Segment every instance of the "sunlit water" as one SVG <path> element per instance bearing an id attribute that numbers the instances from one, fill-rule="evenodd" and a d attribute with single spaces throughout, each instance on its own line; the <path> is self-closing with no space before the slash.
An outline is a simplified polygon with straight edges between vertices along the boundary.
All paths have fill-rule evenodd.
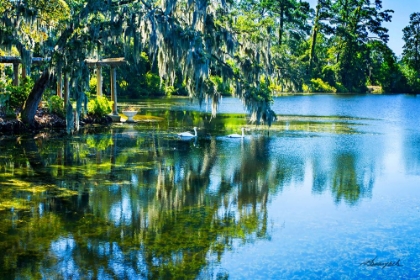
<path id="1" fill-rule="evenodd" d="M 46 135 L 4 136 L 0 141 L 0 278 L 11 279 L 309 279 L 420 279 L 420 243 L 420 97 L 406 95 L 384 96 L 317 96 L 276 97 L 273 107 L 279 120 L 269 128 L 248 123 L 239 100 L 231 98 L 223 98 L 217 118 L 210 117 L 211 106 L 204 103 L 200 106 L 185 100 L 160 100 L 140 103 L 139 122 L 118 124 L 109 129 L 91 129 L 72 137 Z M 180 140 L 175 133 L 190 130 L 195 126 L 199 128 L 197 139 Z M 240 132 L 241 127 L 246 127 L 246 138 L 230 139 L 226 135 Z"/>

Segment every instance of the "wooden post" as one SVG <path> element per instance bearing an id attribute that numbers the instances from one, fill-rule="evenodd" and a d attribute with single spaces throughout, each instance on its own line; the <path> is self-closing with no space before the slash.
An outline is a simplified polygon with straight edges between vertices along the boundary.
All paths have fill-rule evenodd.
<path id="1" fill-rule="evenodd" d="M 117 98 L 116 79 L 116 67 L 112 65 L 111 68 L 111 89 L 111 99 L 113 102 L 112 109 L 113 107 L 112 114 L 114 115 L 118 115 L 117 106 Z"/>
<path id="2" fill-rule="evenodd" d="M 14 72 L 13 84 L 14 86 L 18 86 L 19 84 L 19 73 L 18 69 L 19 67 L 19 63 L 13 63 L 13 74 Z"/>
<path id="3" fill-rule="evenodd" d="M 96 74 L 97 78 L 97 86 L 96 90 L 97 96 L 102 96 L 102 67 L 98 62 L 97 66 L 97 70 Z"/>

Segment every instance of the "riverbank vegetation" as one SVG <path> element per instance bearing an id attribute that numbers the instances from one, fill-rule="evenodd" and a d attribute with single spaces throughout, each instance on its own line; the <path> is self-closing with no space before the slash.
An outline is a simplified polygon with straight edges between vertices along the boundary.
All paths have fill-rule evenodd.
<path id="1" fill-rule="evenodd" d="M 37 108 L 42 100 L 47 101 L 55 94 L 56 84 L 64 77 L 70 82 L 70 99 L 57 110 L 65 115 L 68 123 L 74 118 L 87 113 L 89 100 L 95 99 L 96 77 L 93 70 L 87 66 L 86 59 L 124 57 L 127 63 L 117 68 L 117 89 L 119 97 L 132 99 L 163 96 L 180 95 L 213 102 L 213 116 L 217 110 L 218 101 L 222 95 L 234 95 L 242 100 L 253 121 L 271 123 L 275 115 L 269 106 L 273 95 L 293 92 L 352 93 L 365 93 L 372 89 L 380 93 L 418 93 L 420 89 L 420 13 L 412 13 L 409 24 L 404 30 L 404 46 L 402 56 L 398 58 L 387 45 L 389 37 L 383 23 L 392 21 L 393 11 L 382 6 L 382 1 L 352 0 L 346 1 L 318 0 L 315 8 L 311 8 L 307 2 L 294 0 L 194 1 L 163 1 L 141 0 L 118 1 L 80 0 L 22 1 L 0 0 L 0 56 L 18 56 L 24 73 L 30 78 L 13 87 L 13 71 L 11 66 L 1 65 L 0 104 L 3 115 L 17 115 L 26 125 L 34 125 Z M 103 71 L 103 92 L 108 95 L 111 87 L 108 71 Z M 43 63 L 32 64 L 32 57 L 44 58 Z"/>

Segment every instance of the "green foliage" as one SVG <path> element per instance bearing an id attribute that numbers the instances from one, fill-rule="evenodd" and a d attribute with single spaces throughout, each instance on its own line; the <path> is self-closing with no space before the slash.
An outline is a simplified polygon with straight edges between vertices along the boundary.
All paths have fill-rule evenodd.
<path id="1" fill-rule="evenodd" d="M 92 149 L 92 148 L 100 151 L 104 151 L 105 150 L 113 144 L 113 142 L 112 137 L 111 137 L 108 135 L 106 135 L 102 137 L 97 137 L 90 135 L 89 135 L 86 140 L 86 143 L 88 147 Z"/>
<path id="2" fill-rule="evenodd" d="M 412 93 L 416 93 L 420 92 L 420 26 L 420 13 L 417 12 L 410 15 L 410 21 L 408 26 L 403 29 L 403 39 L 405 43 L 403 47 L 403 52 L 402 63 L 400 68 L 403 75 L 403 80 L 399 83 L 405 85 L 404 92 Z"/>
<path id="3" fill-rule="evenodd" d="M 102 117 L 112 112 L 112 109 L 113 101 L 109 101 L 106 97 L 107 96 L 97 96 L 99 97 L 89 100 L 88 105 L 88 114 L 97 117 Z"/>
<path id="4" fill-rule="evenodd" d="M 410 21 L 408 26 L 403 29 L 403 39 L 405 43 L 403 47 L 403 59 L 404 63 L 408 65 L 416 71 L 420 73 L 420 12 L 410 14 Z"/>
<path id="5" fill-rule="evenodd" d="M 212 76 L 211 75 L 210 80 L 212 83 L 216 92 L 222 95 L 227 96 L 232 95 L 232 90 L 227 83 L 223 82 L 223 79 L 219 76 Z"/>
<path id="6" fill-rule="evenodd" d="M 258 86 L 254 86 L 249 88 L 248 92 L 247 97 L 254 101 L 261 102 L 271 102 L 273 99 L 271 93 L 269 81 L 265 78 L 264 77 L 260 79 L 260 82 Z"/>
<path id="7" fill-rule="evenodd" d="M 347 88 L 342 84 L 338 82 L 335 83 L 335 87 L 337 90 L 337 92 L 342 93 L 347 93 L 349 92 Z"/>
<path id="8" fill-rule="evenodd" d="M 96 75 L 95 75 L 91 76 L 91 77 L 89 81 L 89 89 L 86 93 L 87 96 L 89 97 L 96 94 L 97 80 L 97 79 Z"/>
<path id="9" fill-rule="evenodd" d="M 17 86 L 11 85 L 6 86 L 6 92 L 9 96 L 8 104 L 12 110 L 19 111 L 21 110 L 29 94 L 33 87 L 34 83 L 28 76 L 27 78 L 22 80 L 20 85 Z"/>
<path id="10" fill-rule="evenodd" d="M 156 74 L 152 72 L 148 72 L 147 74 L 146 72 L 146 85 L 150 92 L 148 93 L 151 95 L 162 95 L 163 90 L 162 92 L 160 77 Z"/>
<path id="11" fill-rule="evenodd" d="M 153 2 L 153 6 L 145 5 L 138 1 L 82 1 L 43 0 L 39 1 L 3 1 L 0 10 L 6 13 L 0 20 L 1 44 L 9 46 L 18 43 L 19 54 L 24 62 L 30 50 L 38 56 L 49 56 L 51 49 L 55 49 L 51 64 L 57 72 L 72 73 L 74 83 L 79 87 L 76 92 L 88 90 L 87 96 L 95 95 L 97 82 L 95 75 L 88 81 L 87 68 L 84 62 L 87 57 L 125 57 L 128 63 L 117 68 L 117 91 L 120 96 L 131 99 L 167 95 L 189 95 L 201 98 L 210 92 L 201 92 L 208 87 L 214 94 L 230 95 L 233 91 L 244 100 L 268 100 L 269 95 L 279 91 L 296 92 L 301 90 L 319 92 L 366 92 L 366 85 L 380 85 L 386 92 L 396 92 L 404 88 L 411 92 L 417 88 L 416 76 L 409 71 L 401 72 L 395 58 L 386 49 L 376 50 L 372 53 L 369 45 L 373 35 L 386 44 L 388 39 L 387 30 L 382 24 L 391 20 L 392 11 L 382 8 L 382 1 L 362 1 L 358 0 L 338 1 L 317 0 L 316 10 L 311 10 L 307 1 L 290 0 L 238 1 L 205 1 L 199 6 L 194 0 L 188 6 L 183 2 Z M 410 28 L 405 29 L 406 41 L 404 62 L 419 71 L 413 63 L 419 60 L 414 48 L 418 35 L 413 27 L 418 21 L 418 12 L 411 16 Z M 28 92 L 20 88 L 9 87 L 9 97 L 3 99 L 16 111 L 20 110 Z M 158 19 L 162 10 L 171 17 L 171 29 Z M 103 71 L 104 90 L 110 89 L 108 71 Z M 271 83 L 259 83 L 260 76 L 265 76 Z M 10 25 L 10 18 L 22 18 L 14 25 Z M 96 106 L 96 114 L 105 114 L 100 106 Z M 202 85 L 205 79 L 209 79 L 212 84 Z M 190 17 L 193 21 L 183 21 L 183 17 Z"/>
<path id="12" fill-rule="evenodd" d="M 0 93 L 3 97 L 4 98 L 6 91 L 7 84 L 4 81 L 0 80 Z M 3 101 L 0 101 L 0 105 L 3 105 L 5 101 L 6 101 L 8 100 L 0 99 L 1 100 Z M 0 68 L 1 72 L 2 71 L 4 70 Z"/>
<path id="13" fill-rule="evenodd" d="M 47 102 L 48 106 L 48 109 L 50 113 L 53 113 L 63 118 L 65 117 L 64 103 L 63 99 L 56 95 L 54 95 L 50 97 Z"/>
<path id="14" fill-rule="evenodd" d="M 168 93 L 155 69 L 152 69 L 152 66 L 148 56 L 145 52 L 135 53 L 135 49 L 134 42 L 131 40 L 127 47 L 120 43 L 113 45 L 112 48 L 106 48 L 106 51 L 116 57 L 129 57 L 126 59 L 130 59 L 130 63 L 126 65 L 122 65 L 117 68 L 117 83 L 118 88 L 117 91 L 119 96 L 131 99 L 146 97 L 161 96 L 169 94 L 177 94 L 176 90 L 172 93 L 170 89 Z M 109 75 L 107 71 L 103 71 L 104 79 L 103 78 L 104 88 L 109 88 Z M 175 85 L 175 90 L 181 86 Z"/>
<path id="15" fill-rule="evenodd" d="M 369 44 L 373 35 L 380 42 L 386 43 L 388 40 L 387 29 L 381 25 L 385 22 L 390 22 L 392 11 L 382 7 L 382 1 L 378 0 L 376 5 L 371 5 L 369 1 L 358 1 L 354 0 L 342 1 L 323 1 L 319 0 L 316 12 L 315 25 L 313 28 L 313 36 L 311 39 L 311 77 L 308 79 L 320 77 L 324 81 L 336 88 L 338 92 L 365 92 L 367 80 L 372 77 L 369 73 L 372 61 L 368 57 Z M 321 74 L 319 69 L 322 69 Z"/>
<path id="16" fill-rule="evenodd" d="M 119 88 L 120 86 L 121 90 L 125 91 L 123 90 L 127 90 L 128 86 L 128 82 L 124 80 L 121 80 L 119 83 Z"/>
<path id="17" fill-rule="evenodd" d="M 0 81 L 0 114 L 3 115 L 7 115 L 9 108 L 8 104 L 9 102 L 10 96 L 11 95 L 2 90 L 1 83 Z"/>
<path id="18" fill-rule="evenodd" d="M 261 8 L 269 10 L 273 20 L 278 22 L 278 40 L 277 44 L 281 46 L 285 40 L 290 46 L 295 46 L 299 44 L 299 42 L 307 36 L 310 29 L 308 22 L 309 12 L 309 3 L 295 0 L 265 0 L 261 2 Z"/>
<path id="19" fill-rule="evenodd" d="M 233 59 L 228 59 L 226 62 L 227 65 L 231 68 L 234 75 L 236 76 L 240 75 L 241 70 L 240 69 L 237 64 Z"/>
<path id="20" fill-rule="evenodd" d="M 311 81 L 310 88 L 311 92 L 324 93 L 336 93 L 337 91 L 337 89 L 330 85 L 326 82 L 319 78 L 315 78 L 317 79 L 311 79 Z"/>
<path id="21" fill-rule="evenodd" d="M 10 95 L 2 92 L 0 94 L 0 107 L 4 107 L 7 106 L 8 100 L 9 102 Z"/>
<path id="22" fill-rule="evenodd" d="M 169 97 L 171 97 L 177 90 L 172 86 L 168 86 L 166 87 L 165 88 L 165 95 Z"/>
<path id="23" fill-rule="evenodd" d="M 407 65 L 403 65 L 401 69 L 402 73 L 403 73 L 406 80 L 406 87 L 403 91 L 403 92 L 412 93 L 416 93 L 420 92 L 420 72 L 417 71 L 411 67 Z"/>
<path id="24" fill-rule="evenodd" d="M 381 42 L 375 41 L 368 44 L 369 68 L 368 85 L 373 86 L 379 86 L 382 90 L 382 92 L 389 93 L 393 93 L 404 92 L 406 88 L 407 83 L 400 66 L 398 65 L 396 56 L 389 48 L 386 44 Z"/>

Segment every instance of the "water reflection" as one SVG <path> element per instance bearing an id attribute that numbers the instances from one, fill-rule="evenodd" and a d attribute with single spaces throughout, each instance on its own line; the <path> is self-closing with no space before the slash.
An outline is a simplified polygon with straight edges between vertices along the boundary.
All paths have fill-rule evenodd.
<path id="1" fill-rule="evenodd" d="M 409 174 L 414 175 L 420 175 L 420 134 L 415 133 L 413 134 L 406 135 L 404 139 L 403 150 L 403 156 L 405 168 L 407 170 Z"/>
<path id="2" fill-rule="evenodd" d="M 334 155 L 325 154 L 321 155 L 317 154 L 311 161 L 313 181 L 312 190 L 314 194 L 321 194 L 330 191 L 332 194 L 336 203 L 343 202 L 350 205 L 354 205 L 362 198 L 371 197 L 375 178 L 379 173 L 377 163 L 379 159 L 371 158 L 370 156 L 376 157 L 368 151 L 361 153 L 360 149 L 364 150 L 362 146 L 351 149 L 349 148 L 341 148 L 334 151 Z"/>
<path id="3" fill-rule="evenodd" d="M 1 202 L 3 220 L 1 232 L 7 234 L 1 249 L 10 252 L 2 260 L 8 274 L 21 273 L 30 267 L 30 271 L 49 271 L 44 277 L 51 274 L 99 277 L 144 277 L 148 278 L 175 277 L 195 278 L 208 264 L 209 254 L 220 259 L 224 251 L 232 248 L 235 238 L 247 243 L 260 239 L 270 239 L 267 205 L 270 196 L 278 193 L 292 181 L 303 181 L 308 160 L 299 143 L 265 136 L 250 136 L 243 139 L 230 139 L 226 137 L 212 137 L 191 141 L 182 141 L 163 132 L 113 128 L 108 133 L 82 135 L 78 138 L 34 140 L 30 138 L 7 144 L 22 152 L 8 154 L 2 157 L 1 168 L 4 180 Z M 339 154 L 334 157 L 333 171 L 324 172 L 314 169 L 314 190 L 318 192 L 331 191 L 338 201 L 342 199 L 352 204 L 371 190 L 357 179 L 357 157 L 351 154 Z M 51 252 L 46 261 L 42 250 Z M 26 249 L 31 244 L 38 244 L 32 249 Z M 317 156 L 312 158 L 314 164 L 319 160 Z M 15 239 L 29 242 L 10 242 Z M 276 146 L 284 147 L 276 153 Z"/>
<path id="4" fill-rule="evenodd" d="M 0 255 L 0 278 L 73 278 L 77 279 L 206 278 L 214 278 L 212 269 L 226 254 L 239 246 L 264 240 L 272 241 L 273 223 L 268 212 L 270 201 L 290 188 L 309 184 L 314 196 L 330 195 L 335 204 L 356 205 L 365 198 L 371 198 L 375 182 L 380 175 L 386 147 L 384 138 L 377 134 L 368 135 L 352 130 L 344 130 L 328 124 L 327 130 L 318 129 L 315 122 L 309 123 L 308 131 L 288 120 L 287 129 L 272 127 L 270 134 L 255 128 L 243 139 L 230 139 L 224 136 L 246 123 L 242 118 L 235 119 L 230 123 L 223 117 L 211 121 L 195 113 L 181 112 L 177 119 L 170 111 L 165 122 L 118 126 L 104 131 L 83 134 L 70 138 L 59 136 L 9 138 L 1 140 L 0 173 L 0 250 L 6 253 Z M 185 127 L 200 126 L 199 138 L 183 142 L 175 133 Z M 416 163 L 415 139 L 407 139 L 405 150 L 407 166 Z M 227 270 L 220 278 L 230 276 Z"/>

